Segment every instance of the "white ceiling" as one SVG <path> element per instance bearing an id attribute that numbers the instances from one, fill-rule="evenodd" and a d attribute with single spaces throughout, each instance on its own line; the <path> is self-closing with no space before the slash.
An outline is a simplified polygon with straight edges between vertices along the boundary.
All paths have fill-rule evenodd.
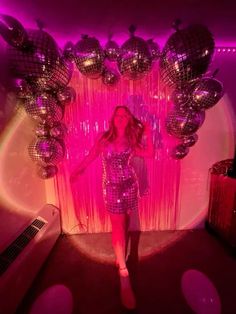
<path id="1" fill-rule="evenodd" d="M 217 46 L 227 45 L 236 46 L 236 0 L 180 0 L 176 1 L 166 0 L 159 1 L 155 0 L 142 0 L 144 1 L 124 0 L 111 1 L 103 0 L 38 0 L 1 0 L 0 8 L 0 12 L 11 15 L 18 19 L 26 28 L 36 28 L 35 18 L 43 21 L 45 25 L 45 30 L 51 34 L 57 41 L 61 47 L 68 41 L 77 42 L 80 38 L 81 34 L 86 34 L 96 36 L 102 43 L 106 41 L 109 31 L 114 34 L 113 39 L 120 43 L 128 38 L 128 28 L 131 23 L 137 25 L 137 30 L 136 34 L 146 39 L 153 38 L 162 46 L 172 31 L 171 27 L 172 23 L 177 17 L 183 20 L 183 26 L 193 23 L 201 23 L 206 25 L 214 35 Z"/>

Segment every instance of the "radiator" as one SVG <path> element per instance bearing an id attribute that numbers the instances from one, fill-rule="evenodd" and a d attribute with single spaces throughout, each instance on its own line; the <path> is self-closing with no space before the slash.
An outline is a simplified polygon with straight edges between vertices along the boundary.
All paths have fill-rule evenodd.
<path id="1" fill-rule="evenodd" d="M 12 314 L 16 312 L 17 307 L 30 287 L 37 274 L 45 260 L 48 256 L 50 252 L 61 232 L 60 214 L 58 209 L 54 206 L 49 204 L 43 207 L 25 230 L 20 234 L 16 238 L 3 252 L 0 252 L 0 314 Z"/>

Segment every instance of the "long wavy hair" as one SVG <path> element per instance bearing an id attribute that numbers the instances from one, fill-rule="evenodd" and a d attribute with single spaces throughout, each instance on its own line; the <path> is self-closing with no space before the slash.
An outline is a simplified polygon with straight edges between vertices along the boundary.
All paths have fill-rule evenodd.
<path id="1" fill-rule="evenodd" d="M 124 109 L 129 116 L 130 118 L 127 126 L 125 130 L 125 134 L 131 147 L 140 146 L 144 130 L 144 126 L 142 122 L 133 115 L 130 111 L 128 107 L 121 105 L 117 106 L 116 106 L 111 119 L 109 129 L 105 132 L 104 133 L 101 139 L 104 144 L 107 142 L 112 142 L 116 139 L 117 135 L 117 132 L 114 121 L 116 113 L 119 109 Z"/>

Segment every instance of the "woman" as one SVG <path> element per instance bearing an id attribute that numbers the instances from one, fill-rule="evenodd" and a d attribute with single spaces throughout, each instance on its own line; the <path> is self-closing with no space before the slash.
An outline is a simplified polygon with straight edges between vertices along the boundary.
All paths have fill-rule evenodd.
<path id="1" fill-rule="evenodd" d="M 103 165 L 103 192 L 105 204 L 110 216 L 112 228 L 112 242 L 116 258 L 116 262 L 119 269 L 119 273 L 121 281 L 121 298 L 123 305 L 129 308 L 134 308 L 136 303 L 129 279 L 129 273 L 126 264 L 126 249 L 127 219 L 131 211 L 138 209 L 138 183 L 136 175 L 130 161 L 133 156 L 149 157 L 153 156 L 153 145 L 151 135 L 150 128 L 134 117 L 126 106 L 117 106 L 114 111 L 108 131 L 104 132 L 100 138 L 96 142 L 93 147 L 72 175 L 70 180 L 74 181 L 77 175 L 81 174 L 86 168 L 97 156 L 101 154 Z M 145 146 L 141 144 L 143 137 L 146 137 Z"/>

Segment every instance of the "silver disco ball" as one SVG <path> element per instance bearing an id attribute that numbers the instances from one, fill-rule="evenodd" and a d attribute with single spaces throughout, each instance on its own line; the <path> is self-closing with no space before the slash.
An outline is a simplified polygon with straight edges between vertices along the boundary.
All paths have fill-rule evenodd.
<path id="1" fill-rule="evenodd" d="M 45 86 L 45 81 L 48 81 L 51 77 L 53 70 L 60 61 L 60 57 L 59 50 L 56 43 L 52 37 L 47 33 L 42 30 L 28 30 L 28 36 L 29 42 L 28 46 L 23 49 L 18 49 L 9 46 L 7 49 L 8 58 L 11 66 L 11 70 L 15 77 L 22 77 L 30 80 L 38 86 L 44 88 Z"/>
<path id="2" fill-rule="evenodd" d="M 152 58 L 147 42 L 143 39 L 139 37 L 135 36 L 131 36 L 131 38 L 124 43 L 121 48 L 121 56 L 118 61 L 118 66 L 121 73 L 124 77 L 131 80 L 135 80 L 143 78 L 145 74 L 146 74 L 150 71 L 152 63 Z"/>
<path id="3" fill-rule="evenodd" d="M 196 112 L 192 111 L 182 111 L 172 110 L 168 115 L 166 121 L 166 128 L 168 133 L 173 136 L 180 138 L 194 134 L 200 127 L 203 123 L 205 119 L 205 112 L 203 111 Z"/>
<path id="4" fill-rule="evenodd" d="M 203 78 L 195 85 L 192 94 L 192 105 L 194 109 L 199 110 L 205 110 L 210 108 L 217 104 L 217 103 L 222 97 L 224 93 L 223 89 L 223 85 L 217 80 L 213 78 Z"/>
<path id="5" fill-rule="evenodd" d="M 32 142 L 29 146 L 28 149 L 29 155 L 33 161 L 36 161 L 42 163 L 42 165 L 49 164 L 55 164 L 59 162 L 63 159 L 64 155 L 64 147 L 62 144 L 62 142 L 54 138 L 38 138 Z"/>
<path id="6" fill-rule="evenodd" d="M 77 67 L 81 73 L 87 77 L 92 79 L 96 79 L 100 77 L 102 75 L 103 69 L 104 53 L 102 48 L 99 42 L 96 38 L 85 36 L 83 36 L 81 40 L 76 43 L 74 52 L 75 56 L 75 59 L 74 59 Z"/>
<path id="7" fill-rule="evenodd" d="M 63 107 L 61 107 L 58 103 L 57 99 L 51 95 L 45 92 L 41 94 L 40 94 L 28 99 L 24 102 L 24 107 L 26 111 L 33 119 L 41 121 L 51 123 L 49 122 L 59 121 L 63 118 L 64 112 Z"/>
<path id="8" fill-rule="evenodd" d="M 104 50 L 106 58 L 110 61 L 117 61 L 120 56 L 120 49 L 118 45 L 115 41 L 111 40 L 109 40 L 106 44 Z"/>
<path id="9" fill-rule="evenodd" d="M 47 165 L 45 166 L 39 166 L 37 172 L 38 176 L 42 179 L 48 179 L 53 177 L 57 174 L 58 170 L 57 166 L 55 165 Z"/>
<path id="10" fill-rule="evenodd" d="M 212 35 L 206 27 L 202 25 L 192 25 L 182 30 L 178 30 L 173 34 L 171 35 L 163 49 L 160 60 L 160 67 L 162 79 L 165 83 L 171 86 L 175 85 L 180 86 L 197 78 L 206 72 L 211 61 L 214 50 L 214 40 Z"/>

